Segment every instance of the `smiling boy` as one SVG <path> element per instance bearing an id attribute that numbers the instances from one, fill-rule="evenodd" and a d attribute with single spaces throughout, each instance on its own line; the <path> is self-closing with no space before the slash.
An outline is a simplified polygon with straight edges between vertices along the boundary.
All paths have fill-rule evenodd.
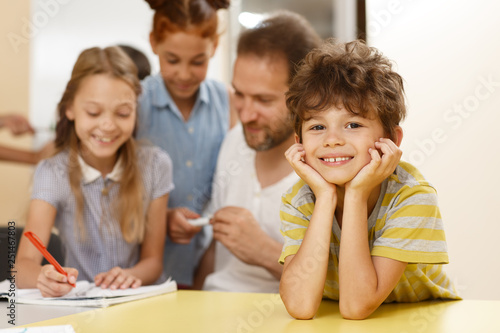
<path id="1" fill-rule="evenodd" d="M 295 318 L 308 319 L 314 316 L 323 297 L 338 300 L 342 316 L 351 319 L 365 319 L 383 302 L 412 302 L 436 298 L 459 299 L 451 282 L 442 269 L 442 264 L 448 263 L 446 243 L 435 190 L 411 164 L 400 161 L 402 153 L 399 148 L 403 135 L 400 123 L 406 115 L 402 77 L 392 70 L 392 64 L 376 50 L 358 41 L 342 44 L 329 40 L 322 47 L 309 53 L 291 84 L 287 97 L 287 105 L 292 113 L 296 135 L 296 143 L 284 154 L 301 179 L 283 195 L 281 208 L 282 232 L 285 242 L 280 260 L 284 265 L 280 286 L 280 294 L 289 313 Z"/>

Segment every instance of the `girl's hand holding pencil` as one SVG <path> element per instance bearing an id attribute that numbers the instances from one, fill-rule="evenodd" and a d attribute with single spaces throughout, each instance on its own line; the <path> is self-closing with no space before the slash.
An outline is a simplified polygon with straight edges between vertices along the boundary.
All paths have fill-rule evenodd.
<path id="1" fill-rule="evenodd" d="M 50 264 L 43 266 L 37 279 L 37 287 L 41 292 L 43 297 L 58 297 L 67 294 L 75 285 L 78 274 L 77 270 L 73 268 L 63 268 L 47 250 L 37 235 L 30 231 L 23 233 L 41 253 Z"/>

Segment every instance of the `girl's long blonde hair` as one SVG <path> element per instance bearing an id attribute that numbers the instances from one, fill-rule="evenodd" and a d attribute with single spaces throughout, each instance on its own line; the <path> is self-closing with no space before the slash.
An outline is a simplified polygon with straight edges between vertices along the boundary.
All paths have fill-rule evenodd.
<path id="1" fill-rule="evenodd" d="M 141 92 L 141 86 L 137 74 L 137 68 L 130 58 L 119 47 L 115 46 L 102 49 L 97 47 L 86 49 L 79 56 L 75 64 L 69 81 L 57 108 L 58 118 L 55 143 L 58 152 L 68 149 L 69 153 L 68 171 L 70 185 L 76 201 L 76 218 L 78 229 L 85 239 L 86 230 L 83 218 L 83 213 L 85 200 L 81 189 L 82 173 L 78 160 L 80 141 L 76 134 L 74 121 L 69 120 L 66 115 L 66 110 L 73 102 L 76 94 L 82 81 L 87 77 L 98 74 L 105 74 L 124 81 L 131 86 L 138 97 Z M 146 223 L 144 204 L 144 188 L 137 160 L 135 140 L 131 137 L 120 147 L 117 153 L 121 156 L 124 168 L 120 182 L 119 195 L 111 206 L 114 211 L 111 215 L 119 221 L 121 231 L 125 240 L 130 243 L 143 241 Z"/>

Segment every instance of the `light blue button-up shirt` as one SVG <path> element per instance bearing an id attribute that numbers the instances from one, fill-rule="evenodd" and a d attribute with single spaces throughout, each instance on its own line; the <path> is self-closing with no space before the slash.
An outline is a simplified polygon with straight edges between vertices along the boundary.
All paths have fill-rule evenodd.
<path id="1" fill-rule="evenodd" d="M 170 156 L 173 162 L 173 176 L 175 188 L 170 194 L 169 201 L 169 208 L 185 206 L 200 214 L 210 198 L 212 185 L 212 180 L 221 143 L 229 127 L 229 100 L 227 89 L 223 84 L 213 80 L 207 79 L 201 84 L 196 101 L 189 119 L 185 121 L 166 88 L 162 76 L 158 74 L 147 78 L 142 82 L 143 92 L 139 100 L 140 107 L 137 136 L 139 140 L 145 139 L 165 150 Z M 194 270 L 206 245 L 210 240 L 209 230 L 204 230 L 193 239 L 189 245 L 182 245 L 174 244 L 167 238 L 164 260 L 166 273 L 174 278 L 178 283 L 191 285 Z"/>

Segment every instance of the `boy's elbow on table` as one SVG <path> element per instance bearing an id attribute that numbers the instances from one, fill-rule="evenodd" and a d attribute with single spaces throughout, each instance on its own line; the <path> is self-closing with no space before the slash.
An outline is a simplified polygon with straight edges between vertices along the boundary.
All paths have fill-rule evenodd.
<path id="1" fill-rule="evenodd" d="M 317 309 L 313 309 L 304 307 L 305 306 L 300 306 L 296 307 L 286 306 L 286 308 L 288 312 L 293 318 L 303 320 L 307 320 L 311 319 L 315 316 Z"/>
<path id="2" fill-rule="evenodd" d="M 367 318 L 375 311 L 377 307 L 373 307 L 372 305 L 365 302 L 348 302 L 340 300 L 339 303 L 339 310 L 341 315 L 344 319 L 357 320 L 362 320 Z"/>
<path id="3" fill-rule="evenodd" d="M 308 320 L 313 318 L 318 310 L 319 304 L 315 304 L 306 300 L 288 299 L 282 297 L 286 309 L 289 314 L 295 319 Z"/>

